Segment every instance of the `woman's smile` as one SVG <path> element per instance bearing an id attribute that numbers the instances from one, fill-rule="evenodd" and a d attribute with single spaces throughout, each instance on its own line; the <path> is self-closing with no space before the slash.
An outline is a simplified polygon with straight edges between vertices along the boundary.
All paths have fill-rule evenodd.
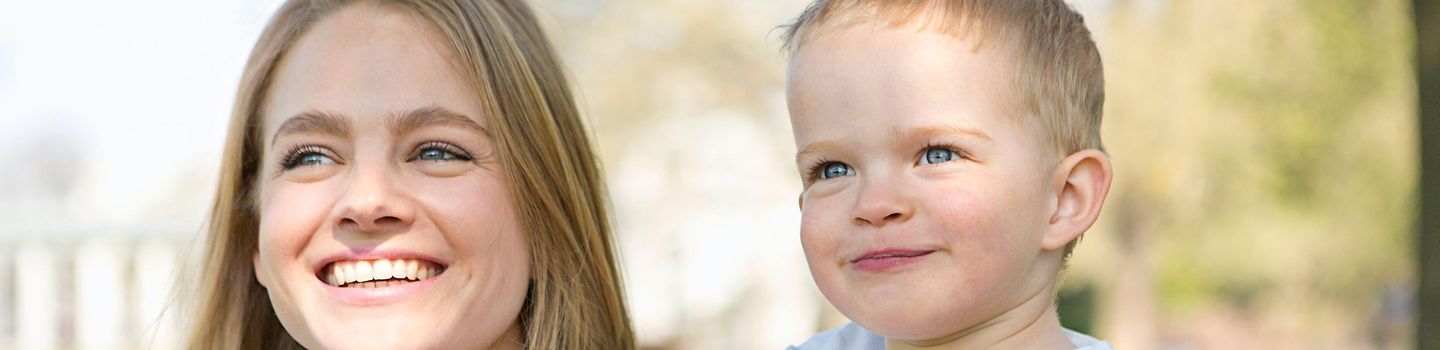
<path id="1" fill-rule="evenodd" d="M 328 297 L 345 305 L 356 306 L 373 306 L 389 304 L 403 301 L 419 295 L 430 288 L 440 279 L 447 266 L 432 261 L 418 258 L 383 259 L 367 260 L 342 260 L 328 263 L 316 274 Z"/>
<path id="2" fill-rule="evenodd" d="M 429 261 L 418 259 L 377 259 L 375 260 L 348 260 L 332 262 L 323 267 L 317 277 L 324 281 L 331 286 L 343 288 L 382 288 L 426 280 L 438 276 L 444 270 L 444 266 Z"/>

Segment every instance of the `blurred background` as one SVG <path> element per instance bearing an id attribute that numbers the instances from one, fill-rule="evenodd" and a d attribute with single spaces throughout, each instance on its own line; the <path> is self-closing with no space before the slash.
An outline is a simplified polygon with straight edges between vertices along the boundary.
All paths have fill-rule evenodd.
<path id="1" fill-rule="evenodd" d="M 1078 248 L 1060 292 L 1062 321 L 1068 326 L 1109 340 L 1119 349 L 1401 349 L 1414 347 L 1417 279 L 1415 232 L 1418 169 L 1414 32 L 1409 0 L 1072 0 L 1092 29 L 1105 62 L 1108 95 L 1103 134 L 1117 174 L 1104 214 Z M 0 1 L 0 348 L 37 349 L 177 348 L 188 326 L 173 289 L 177 275 L 195 267 L 196 247 L 215 184 L 227 115 L 247 52 L 279 0 Z M 815 289 L 799 247 L 796 199 L 800 189 L 783 93 L 785 63 L 775 29 L 805 7 L 806 0 L 538 0 L 535 4 L 576 86 L 608 177 L 628 294 L 642 347 L 656 349 L 778 349 L 845 322 Z"/>

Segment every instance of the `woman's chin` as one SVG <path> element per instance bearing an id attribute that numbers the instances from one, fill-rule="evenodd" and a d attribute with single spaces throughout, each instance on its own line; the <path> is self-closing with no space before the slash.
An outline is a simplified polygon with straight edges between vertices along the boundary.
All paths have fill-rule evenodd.
<path id="1" fill-rule="evenodd" d="M 415 317 L 415 315 L 394 314 L 382 315 L 373 317 L 332 320 L 324 330 L 312 329 L 316 344 L 301 344 L 312 349 L 420 349 L 441 348 L 443 344 L 437 343 L 437 339 L 444 339 L 433 318 Z M 429 322 L 419 322 L 428 318 Z"/>

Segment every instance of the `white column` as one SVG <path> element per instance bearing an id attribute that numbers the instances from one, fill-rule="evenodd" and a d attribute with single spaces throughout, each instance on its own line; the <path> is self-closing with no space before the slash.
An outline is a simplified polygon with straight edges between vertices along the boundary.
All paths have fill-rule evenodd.
<path id="1" fill-rule="evenodd" d="M 117 349 L 129 347 L 124 336 L 125 314 L 127 299 L 125 295 L 127 289 L 125 279 L 127 266 L 123 246 L 111 242 L 95 240 L 83 243 L 78 247 L 75 256 L 75 308 L 74 312 L 77 347 L 81 349 Z"/>
<path id="2" fill-rule="evenodd" d="M 138 332 L 139 348 L 158 350 L 176 349 L 180 347 L 176 323 L 178 310 L 174 304 L 174 288 L 176 283 L 178 258 L 174 245 L 163 241 L 150 241 L 140 245 L 137 249 L 134 258 L 135 304 L 137 308 L 134 321 Z"/>
<path id="3" fill-rule="evenodd" d="M 4 248 L 0 248 L 0 330 L 12 330 L 15 319 L 13 293 L 16 285 L 14 273 L 16 264 L 13 250 Z M 0 332 L 0 348 L 14 347 L 14 332 Z"/>
<path id="4" fill-rule="evenodd" d="M 17 248 L 15 264 L 16 308 L 15 316 L 16 336 L 16 348 L 21 349 L 47 350 L 57 348 L 58 344 L 59 326 L 58 322 L 59 302 L 58 290 L 59 278 L 53 248 L 40 243 L 31 242 L 23 244 Z"/>

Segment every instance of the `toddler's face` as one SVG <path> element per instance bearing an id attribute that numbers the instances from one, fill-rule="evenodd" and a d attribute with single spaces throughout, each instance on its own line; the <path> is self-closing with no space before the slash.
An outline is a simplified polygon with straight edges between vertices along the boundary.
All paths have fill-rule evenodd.
<path id="1" fill-rule="evenodd" d="M 802 198 L 801 239 L 812 274 L 822 292 L 837 309 L 858 324 L 889 338 L 915 340 L 940 338 L 986 322 L 1039 293 L 1047 292 L 1058 265 L 1057 254 L 1043 254 L 1042 237 L 1057 201 L 1050 184 L 1059 159 L 1018 107 L 1012 54 L 993 42 L 976 51 L 972 41 L 911 27 L 890 28 L 862 23 L 822 33 L 806 42 L 791 63 L 787 96 L 799 153 L 796 159 L 806 183 Z"/>

